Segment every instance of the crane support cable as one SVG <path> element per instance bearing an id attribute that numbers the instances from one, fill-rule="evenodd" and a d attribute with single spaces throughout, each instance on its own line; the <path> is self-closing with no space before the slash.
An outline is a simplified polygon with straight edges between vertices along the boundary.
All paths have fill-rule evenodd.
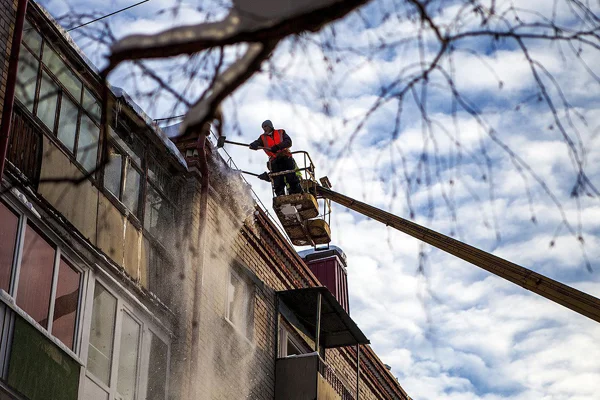
<path id="1" fill-rule="evenodd" d="M 547 277 L 462 242 L 380 209 L 318 185 L 317 194 L 323 197 L 387 225 L 479 267 L 495 275 L 505 279 L 589 318 L 600 323 L 600 299 L 585 293 Z"/>

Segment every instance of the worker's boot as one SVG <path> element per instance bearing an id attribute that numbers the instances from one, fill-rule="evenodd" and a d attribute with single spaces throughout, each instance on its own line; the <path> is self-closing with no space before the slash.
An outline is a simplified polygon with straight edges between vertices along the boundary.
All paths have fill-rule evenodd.
<path id="1" fill-rule="evenodd" d="M 294 185 L 292 185 L 290 186 L 289 191 L 290 194 L 299 194 L 303 192 L 300 184 L 298 183 Z"/>

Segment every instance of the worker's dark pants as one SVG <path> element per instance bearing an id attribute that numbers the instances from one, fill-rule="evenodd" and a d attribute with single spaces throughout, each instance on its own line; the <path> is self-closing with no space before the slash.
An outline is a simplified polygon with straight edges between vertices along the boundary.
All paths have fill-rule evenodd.
<path id="1" fill-rule="evenodd" d="M 273 177 L 273 183 L 276 196 L 284 195 L 285 191 L 286 181 L 289 186 L 289 194 L 302 193 L 299 179 L 295 172 L 287 174 Z M 280 156 L 270 161 L 271 171 L 274 173 L 289 170 L 296 170 L 296 164 L 291 156 Z"/>

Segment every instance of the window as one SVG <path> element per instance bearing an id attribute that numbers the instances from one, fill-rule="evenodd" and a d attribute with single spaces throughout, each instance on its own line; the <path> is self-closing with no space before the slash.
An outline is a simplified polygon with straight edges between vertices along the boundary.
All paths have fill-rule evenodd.
<path id="1" fill-rule="evenodd" d="M 86 115 L 82 115 L 81 120 L 77 149 L 77 160 L 86 170 L 90 171 L 94 169 L 96 165 L 97 153 L 100 130 L 98 126 Z"/>
<path id="2" fill-rule="evenodd" d="M 22 253 L 22 261 L 20 267 L 18 288 L 16 298 L 17 305 L 32 317 L 37 322 L 45 328 L 47 328 L 52 280 L 54 269 L 56 251 L 28 222 L 25 237 Z"/>
<path id="3" fill-rule="evenodd" d="M 173 265 L 160 247 L 152 244 L 147 238 L 144 238 L 144 246 L 146 253 L 148 281 L 148 289 L 158 297 L 163 302 L 169 307 L 173 306 L 173 301 L 174 297 L 173 292 L 174 285 L 171 279 L 174 269 Z"/>
<path id="4" fill-rule="evenodd" d="M 45 44 L 43 54 L 43 63 L 55 76 L 63 85 L 75 98 L 79 98 L 82 88 L 82 83 L 62 60 L 61 58 L 52 48 Z"/>
<path id="5" fill-rule="evenodd" d="M 27 21 L 24 28 L 23 44 L 20 51 L 16 95 L 17 99 L 70 151 L 82 167 L 88 171 L 93 171 L 96 165 L 99 138 L 100 104 L 86 88 L 73 70 L 64 62 L 62 58 L 36 30 Z"/>
<path id="6" fill-rule="evenodd" d="M 162 242 L 166 241 L 170 238 L 172 231 L 174 219 L 174 208 L 167 199 L 156 190 L 153 186 L 149 185 L 147 189 L 145 207 L 145 214 L 144 227 L 149 232 L 158 240 Z"/>
<path id="7" fill-rule="evenodd" d="M 108 154 L 107 163 L 104 168 L 104 187 L 118 199 L 121 199 L 122 166 L 124 162 L 124 158 L 113 145 L 108 145 Z"/>
<path id="8" fill-rule="evenodd" d="M 19 61 L 17 75 L 17 83 L 15 95 L 28 110 L 33 113 L 36 86 L 39 67 L 39 61 L 28 51 L 21 49 L 19 56 Z"/>
<path id="9" fill-rule="evenodd" d="M 123 400 L 134 400 L 136 392 L 136 379 L 138 371 L 138 367 L 139 349 L 141 333 L 141 325 L 133 319 L 128 313 L 124 312 L 122 316 L 122 324 L 120 346 L 119 364 L 117 390 Z"/>
<path id="10" fill-rule="evenodd" d="M 227 294 L 227 301 L 226 318 L 244 334 L 247 338 L 251 338 L 252 334 L 253 322 L 254 301 L 253 291 L 248 283 L 234 270 L 230 270 L 230 276 Z"/>
<path id="11" fill-rule="evenodd" d="M 38 100 L 37 109 L 36 113 L 38 117 L 46 126 L 50 131 L 54 132 L 54 128 L 56 115 L 56 110 L 58 102 L 59 88 L 46 72 L 42 72 L 42 77 Z"/>
<path id="12" fill-rule="evenodd" d="M 76 313 L 78 303 L 79 303 L 82 274 L 67 261 L 61 257 L 59 265 L 58 280 L 55 298 L 52 328 L 53 334 L 60 340 L 70 348 L 73 348 L 75 339 Z"/>
<path id="13" fill-rule="evenodd" d="M 150 323 L 143 320 L 138 313 L 134 313 L 127 303 L 120 297 L 112 293 L 100 282 L 96 281 L 94 290 L 87 363 L 86 378 L 83 389 L 83 398 L 91 400 L 102 399 L 137 400 L 166 400 L 169 345 L 155 333 Z"/>
<path id="14" fill-rule="evenodd" d="M 72 153 L 75 149 L 75 141 L 77 129 L 78 115 L 79 111 L 75 103 L 65 96 L 62 100 L 59 118 L 59 123 L 57 137 Z"/>
<path id="15" fill-rule="evenodd" d="M 146 400 L 164 400 L 166 395 L 166 390 L 168 358 L 168 346 L 152 332 L 150 332 L 150 351 L 146 393 Z"/>
<path id="16" fill-rule="evenodd" d="M 14 259 L 19 223 L 19 217 L 10 210 L 10 209 L 0 202 L 0 226 L 3 226 L 0 230 L 0 288 L 7 292 L 9 292 L 13 261 Z"/>
<path id="17" fill-rule="evenodd" d="M 306 350 L 307 346 L 302 344 L 302 340 L 297 337 L 292 331 L 293 328 L 289 328 L 282 320 L 279 330 L 279 357 L 285 357 L 294 355 L 298 355 L 307 353 L 309 351 Z"/>
<path id="18" fill-rule="evenodd" d="M 144 227 L 154 238 L 162 242 L 171 240 L 175 222 L 175 211 L 174 202 L 176 202 L 178 194 L 176 186 L 173 182 L 172 176 L 167 173 L 163 167 L 161 167 L 154 157 L 148 157 L 148 181 L 144 208 L 145 212 Z"/>
<path id="19" fill-rule="evenodd" d="M 138 139 L 131 138 L 128 143 L 124 140 L 110 128 L 110 141 L 108 149 L 108 163 L 104 169 L 104 187 L 128 209 L 138 218 L 141 218 L 140 200 L 142 193 L 142 180 L 143 172 L 141 161 L 143 157 L 144 151 L 143 147 Z"/>
<path id="20" fill-rule="evenodd" d="M 43 328 L 72 350 L 76 347 L 76 331 L 78 324 L 80 305 L 80 295 L 83 274 L 65 257 L 60 248 L 51 241 L 25 216 L 17 213 L 0 201 L 0 273 L 0 287 L 13 297 L 17 306 L 30 316 Z"/>
<path id="21" fill-rule="evenodd" d="M 113 348 L 113 339 L 117 300 L 101 284 L 96 283 L 94 294 L 92 317 L 92 321 L 88 351 L 87 367 L 103 384 L 110 385 L 111 364 Z"/>

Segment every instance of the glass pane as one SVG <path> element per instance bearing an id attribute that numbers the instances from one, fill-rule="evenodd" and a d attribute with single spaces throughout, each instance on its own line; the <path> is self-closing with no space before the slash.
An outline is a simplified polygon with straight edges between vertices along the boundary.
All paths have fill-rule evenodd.
<path id="1" fill-rule="evenodd" d="M 101 106 L 98 100 L 97 101 L 85 87 L 84 89 L 83 106 L 85 110 L 86 110 L 90 113 L 92 117 L 96 122 L 100 123 L 101 115 Z"/>
<path id="2" fill-rule="evenodd" d="M 64 344 L 73 350 L 75 329 L 79 299 L 80 281 L 81 273 L 68 264 L 65 260 L 61 258 L 59 268 L 58 281 L 55 300 L 52 330 L 52 334 L 64 343 Z"/>
<path id="3" fill-rule="evenodd" d="M 288 338 L 287 343 L 287 356 L 296 355 L 302 354 L 302 353 L 298 347 Z"/>
<path id="4" fill-rule="evenodd" d="M 38 234 L 29 223 L 26 229 L 23 249 L 23 253 L 19 275 L 19 279 L 16 303 L 21 308 L 36 321 L 45 328 L 47 327 L 50 298 L 54 266 L 55 250 L 42 236 Z"/>
<path id="5" fill-rule="evenodd" d="M 108 151 L 108 158 L 107 163 L 104 169 L 104 187 L 110 191 L 114 196 L 120 199 L 120 195 L 122 163 L 122 157 L 113 146 L 109 146 Z"/>
<path id="6" fill-rule="evenodd" d="M 244 282 L 238 277 L 232 273 L 230 283 L 230 305 L 229 316 L 231 320 L 239 326 L 243 326 L 241 319 L 244 317 L 243 309 L 243 305 L 246 301 L 245 294 Z"/>
<path id="7" fill-rule="evenodd" d="M 251 298 L 247 283 L 234 273 L 232 271 L 230 274 L 228 314 L 229 320 L 243 332 L 248 336 L 250 331 L 249 321 L 251 321 L 250 315 L 251 311 Z"/>
<path id="8" fill-rule="evenodd" d="M 138 213 L 139 200 L 140 182 L 140 176 L 139 172 L 135 169 L 128 163 L 127 167 L 125 185 L 123 196 L 123 202 L 129 210 L 131 210 L 136 216 Z"/>
<path id="9" fill-rule="evenodd" d="M 136 382 L 138 359 L 138 354 L 140 331 L 140 325 L 134 320 L 127 313 L 123 313 L 122 329 L 121 334 L 121 342 L 119 356 L 119 364 L 117 389 L 123 400 L 133 400 L 135 396 Z"/>
<path id="10" fill-rule="evenodd" d="M 158 239 L 162 240 L 167 238 L 172 226 L 174 218 L 173 210 L 166 200 L 155 190 L 149 185 L 147 185 L 147 193 L 145 207 L 145 214 L 144 227 Z"/>
<path id="11" fill-rule="evenodd" d="M 152 333 L 151 334 L 150 354 L 149 361 L 147 387 L 146 400 L 165 400 L 166 394 L 166 386 L 168 362 L 168 346 Z"/>
<path id="12" fill-rule="evenodd" d="M 40 35 L 27 20 L 25 20 L 23 30 L 23 36 L 22 41 L 31 49 L 33 53 L 39 57 L 41 48 L 42 40 Z M 23 51 L 23 49 L 20 50 Z"/>
<path id="13" fill-rule="evenodd" d="M 19 218 L 2 203 L 0 203 L 0 226 L 2 227 L 0 230 L 0 288 L 9 293 L 9 289 L 12 269 L 13 260 L 15 251 L 18 227 Z"/>
<path id="14" fill-rule="evenodd" d="M 94 124 L 90 118 L 85 115 L 82 115 L 79 136 L 79 140 L 77 148 L 77 159 L 86 170 L 91 171 L 96 167 L 97 150 L 99 137 L 99 128 Z"/>
<path id="15" fill-rule="evenodd" d="M 134 162 L 134 164 L 141 168 L 141 160 L 143 156 L 144 152 L 144 147 L 138 138 L 132 135 L 128 135 L 120 130 L 121 135 L 117 134 L 111 127 L 110 131 L 111 137 L 115 142 Z M 121 138 L 126 136 L 126 139 Z"/>
<path id="16" fill-rule="evenodd" d="M 83 399 L 88 400 L 108 400 L 108 394 L 94 382 L 90 379 L 86 377 L 84 385 L 84 394 Z"/>
<path id="17" fill-rule="evenodd" d="M 172 179 L 170 175 L 160 166 L 158 164 L 153 158 L 149 158 L 148 169 L 148 176 L 165 194 L 171 198 L 172 192 Z"/>
<path id="18" fill-rule="evenodd" d="M 66 147 L 72 152 L 74 152 L 75 140 L 77 127 L 78 109 L 76 105 L 65 95 L 62 96 L 61 106 L 57 136 Z"/>
<path id="19" fill-rule="evenodd" d="M 147 269 L 147 281 L 148 289 L 168 305 L 172 305 L 173 296 L 172 292 L 173 286 L 170 282 L 169 276 L 172 272 L 172 269 L 167 260 L 163 257 L 158 249 L 154 246 L 150 240 L 145 237 L 144 240 L 144 247 L 146 251 Z"/>
<path id="20" fill-rule="evenodd" d="M 16 96 L 27 109 L 31 112 L 33 112 L 37 76 L 39 67 L 39 63 L 27 49 L 21 48 L 20 50 L 17 77 L 17 82 L 15 94 Z"/>
<path id="21" fill-rule="evenodd" d="M 82 84 L 73 71 L 67 66 L 56 52 L 45 43 L 42 60 L 43 62 L 72 95 L 76 98 L 78 103 L 79 103 L 81 96 Z"/>
<path id="22" fill-rule="evenodd" d="M 91 372 L 105 384 L 109 385 L 110 378 L 113 347 L 113 340 L 117 300 L 100 284 L 96 283 L 94 294 L 94 299 L 92 315 L 92 322 L 90 332 L 90 340 L 88 352 L 87 368 Z"/>
<path id="23" fill-rule="evenodd" d="M 47 126 L 50 131 L 54 132 L 54 126 L 57 102 L 59 88 L 45 72 L 42 75 L 42 79 L 38 102 L 37 115 L 42 122 Z"/>

